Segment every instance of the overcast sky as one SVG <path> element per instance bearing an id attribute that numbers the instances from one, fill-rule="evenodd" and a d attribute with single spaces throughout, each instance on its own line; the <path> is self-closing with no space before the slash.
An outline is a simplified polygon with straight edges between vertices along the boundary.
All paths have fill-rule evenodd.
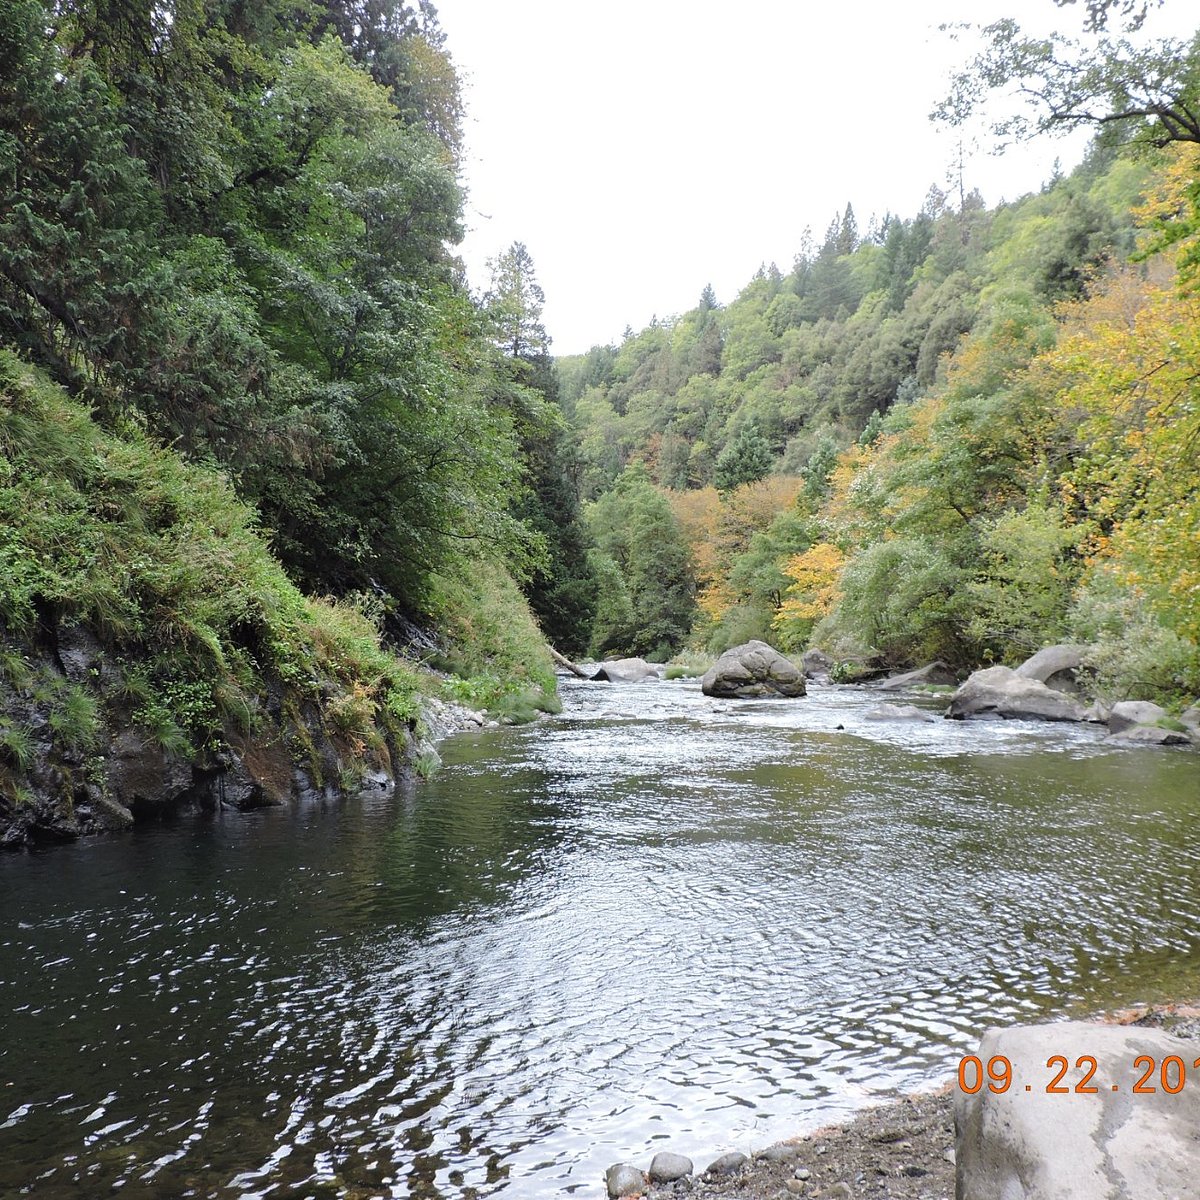
<path id="1" fill-rule="evenodd" d="M 931 185 L 957 191 L 958 135 L 926 119 L 969 49 L 938 30 L 940 23 L 1014 16 L 1032 30 L 1079 31 L 1078 8 L 1056 9 L 1050 0 L 740 0 L 720 4 L 709 0 L 435 0 L 450 52 L 465 82 L 467 236 L 461 248 L 474 289 L 487 286 L 486 260 L 519 239 L 529 246 L 546 299 L 545 319 L 556 354 L 577 353 L 695 305 L 708 282 L 722 303 L 732 299 L 764 261 L 789 269 L 808 226 L 819 243 L 831 218 L 852 203 L 864 234 L 872 214 L 916 215 Z M 1080 159 L 1086 139 L 1045 141 L 1002 156 L 971 153 L 964 169 L 966 188 L 978 187 L 989 203 L 1037 190 L 1059 157 L 1067 169 Z M 1154 19 L 1160 32 L 1183 34 L 1196 23 L 1190 0 L 1169 0 Z"/>

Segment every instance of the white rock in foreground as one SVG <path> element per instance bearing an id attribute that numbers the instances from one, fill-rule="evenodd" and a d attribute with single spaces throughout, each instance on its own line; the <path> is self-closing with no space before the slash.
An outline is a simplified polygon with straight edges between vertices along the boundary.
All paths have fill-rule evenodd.
<path id="1" fill-rule="evenodd" d="M 1180 1200 L 1200 1195 L 1200 1069 L 1192 1068 L 1200 1053 L 1200 1043 L 1173 1037 L 1160 1030 L 1070 1022 L 987 1031 L 976 1053 L 985 1068 L 998 1055 L 1012 1063 L 1013 1082 L 1005 1094 L 992 1094 L 985 1073 L 981 1090 L 971 1096 L 956 1088 L 954 1106 L 957 1135 L 957 1196 L 971 1200 Z M 1076 1064 L 1088 1055 L 1097 1061 L 1090 1083 L 1098 1091 L 1084 1094 L 1074 1091 L 1085 1073 Z M 1061 1055 L 1071 1066 L 1058 1085 L 1070 1088 L 1066 1094 L 1047 1093 L 1059 1067 L 1046 1062 Z M 1133 1088 L 1143 1076 L 1152 1093 L 1135 1094 Z M 1174 1095 L 1164 1090 L 1164 1062 L 1168 1087 L 1184 1084 Z M 972 1084 L 975 1073 L 968 1067 L 967 1082 Z"/>

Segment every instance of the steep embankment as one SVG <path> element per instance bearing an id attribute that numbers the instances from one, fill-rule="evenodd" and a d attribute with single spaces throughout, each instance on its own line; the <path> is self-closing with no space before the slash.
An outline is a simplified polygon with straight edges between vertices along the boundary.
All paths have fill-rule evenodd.
<path id="1" fill-rule="evenodd" d="M 526 609 L 508 614 L 503 645 L 473 635 L 471 590 L 463 581 L 442 584 L 442 606 L 459 639 L 452 653 L 486 675 L 481 679 L 443 682 L 383 649 L 365 606 L 304 597 L 273 558 L 253 516 L 220 474 L 185 462 L 134 431 L 118 438 L 97 428 L 88 411 L 10 353 L 0 353 L 0 845 L 116 828 L 180 802 L 254 807 L 389 780 L 415 760 L 422 738 L 421 692 L 436 691 L 494 706 L 515 695 L 528 705 L 552 703 L 553 675 Z"/>

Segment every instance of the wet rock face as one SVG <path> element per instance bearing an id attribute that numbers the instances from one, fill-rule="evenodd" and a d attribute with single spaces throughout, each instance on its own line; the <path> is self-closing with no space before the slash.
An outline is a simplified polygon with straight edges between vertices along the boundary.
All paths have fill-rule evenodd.
<path id="1" fill-rule="evenodd" d="M 1164 1089 L 1181 1081 L 1196 1059 L 1196 1045 L 1155 1029 L 1070 1022 L 992 1030 L 985 1034 L 976 1053 L 984 1066 L 1000 1055 L 1012 1065 L 1012 1085 L 1002 1094 L 994 1094 L 985 1083 L 974 1096 L 956 1090 L 954 1105 L 957 1134 L 957 1195 L 975 1200 L 1092 1200 L 1115 1196 L 1125 1200 L 1158 1200 L 1195 1195 L 1200 1171 L 1200 1090 L 1190 1080 L 1174 1094 Z M 1046 1065 L 1058 1055 L 1071 1065 L 1059 1083 L 1067 1093 L 1047 1092 L 1059 1067 Z M 1082 1076 L 1093 1058 L 1096 1070 L 1085 1084 Z M 1096 1092 L 1076 1092 L 1079 1085 L 1096 1087 Z M 1154 1087 L 1136 1094 L 1133 1089 L 1145 1077 L 1143 1088 Z"/>
<path id="2" fill-rule="evenodd" d="M 1121 701 L 1112 706 L 1107 723 L 1110 733 L 1117 733 L 1141 725 L 1154 725 L 1168 716 L 1167 711 L 1155 703 L 1140 701 Z"/>
<path id="3" fill-rule="evenodd" d="M 833 659 L 827 654 L 816 648 L 810 648 L 804 652 L 801 658 L 801 668 L 806 678 L 812 679 L 823 678 L 827 680 L 829 674 L 835 665 Z"/>
<path id="4" fill-rule="evenodd" d="M 703 694 L 720 698 L 800 697 L 806 694 L 804 676 L 789 660 L 764 642 L 755 640 L 725 651 L 700 681 Z"/>
<path id="5" fill-rule="evenodd" d="M 912 705 L 883 704 L 864 713 L 864 719 L 874 721 L 915 721 L 925 723 L 932 723 L 936 721 L 934 715 L 927 711 Z"/>

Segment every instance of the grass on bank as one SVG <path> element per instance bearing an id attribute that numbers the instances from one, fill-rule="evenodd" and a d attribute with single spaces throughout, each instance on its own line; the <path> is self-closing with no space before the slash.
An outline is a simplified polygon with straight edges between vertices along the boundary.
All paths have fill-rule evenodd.
<path id="1" fill-rule="evenodd" d="M 214 470 L 189 463 L 132 429 L 117 437 L 100 429 L 87 409 L 10 352 L 0 352 L 0 759 L 13 791 L 31 756 L 27 735 L 3 714 L 32 703 L 47 715 L 56 744 L 85 756 L 99 750 L 102 731 L 133 725 L 165 749 L 193 762 L 220 751 L 232 737 L 257 733 L 281 711 L 302 739 L 313 717 L 336 745 L 347 782 L 370 759 L 387 762 L 389 737 L 402 746 L 418 721 L 421 694 L 443 686 L 427 670 L 384 649 L 370 604 L 304 596 L 273 557 L 253 511 L 238 500 L 227 480 Z M 483 706 L 499 711 L 554 706 L 554 677 L 547 653 L 522 597 L 502 568 L 489 566 L 441 583 L 438 614 L 448 634 L 447 668 L 475 677 L 451 683 Z M 88 679 L 74 683 L 44 665 L 57 640 L 82 630 L 95 642 Z M 312 743 L 294 749 L 318 767 Z"/>

